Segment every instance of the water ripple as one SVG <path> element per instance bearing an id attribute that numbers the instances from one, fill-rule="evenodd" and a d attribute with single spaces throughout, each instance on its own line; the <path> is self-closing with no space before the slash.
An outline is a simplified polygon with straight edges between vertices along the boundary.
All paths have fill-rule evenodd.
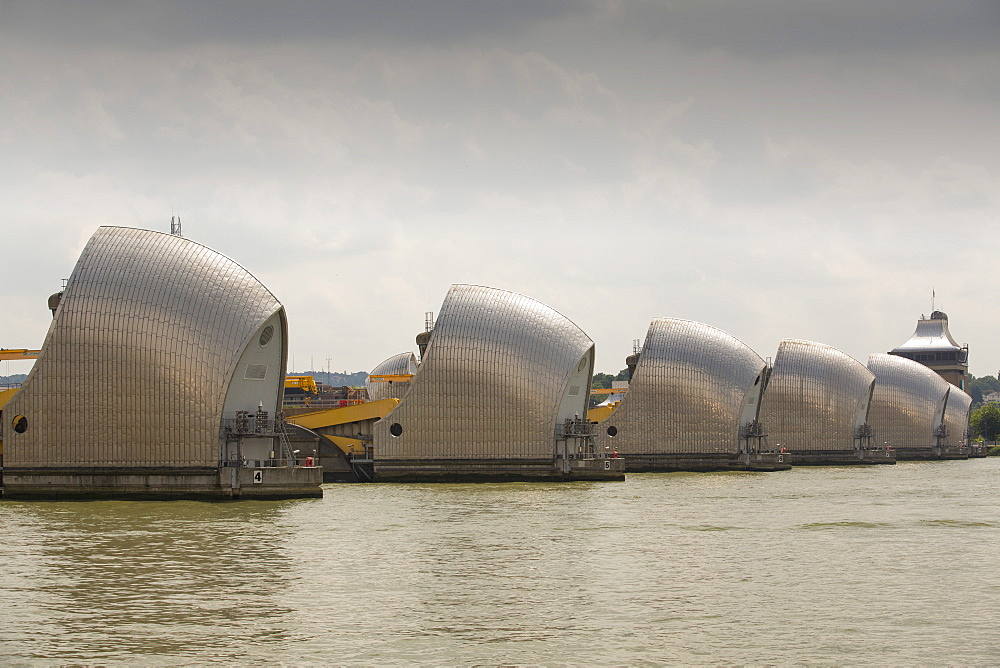
<path id="1" fill-rule="evenodd" d="M 993 585 L 1000 513 L 994 492 L 1000 458 L 943 465 L 795 470 L 771 476 L 643 474 L 610 485 L 329 485 L 324 500 L 222 504 L 98 502 L 69 504 L 0 502 L 0 665 L 205 665 L 289 666 L 454 665 L 996 665 L 1000 634 L 990 623 L 1000 585 Z"/>

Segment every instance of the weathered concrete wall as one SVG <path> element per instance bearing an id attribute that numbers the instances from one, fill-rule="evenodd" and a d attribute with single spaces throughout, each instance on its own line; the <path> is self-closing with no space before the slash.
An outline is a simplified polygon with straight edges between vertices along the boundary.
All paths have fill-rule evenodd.
<path id="1" fill-rule="evenodd" d="M 246 499 L 322 498 L 323 473 L 321 466 L 305 467 L 243 468 L 236 469 L 239 475 L 239 488 L 234 491 L 234 497 Z M 219 477 L 225 477 L 225 469 Z"/>
<path id="2" fill-rule="evenodd" d="M 715 453 L 691 454 L 664 453 L 660 454 L 628 454 L 625 458 L 625 470 L 629 472 L 653 472 L 657 471 L 670 472 L 753 471 L 775 471 L 790 470 L 793 462 L 792 455 L 787 453 L 755 453 L 749 454 Z"/>
<path id="3" fill-rule="evenodd" d="M 244 468 L 202 469 L 167 469 L 149 470 L 102 468 L 60 469 L 5 469 L 3 476 L 3 498 L 59 500 L 86 499 L 145 499 L 168 500 L 175 499 L 224 500 L 244 498 L 304 498 L 321 497 L 322 468 L 318 467 L 283 467 L 259 469 Z M 256 470 L 261 471 L 261 482 L 255 483 L 253 477 Z"/>
<path id="4" fill-rule="evenodd" d="M 876 450 L 801 450 L 793 453 L 795 465 L 863 465 L 896 464 L 896 450 L 874 449 Z"/>
<path id="5" fill-rule="evenodd" d="M 898 460 L 910 461 L 917 460 L 957 460 L 968 459 L 971 455 L 971 448 L 968 446 L 933 446 L 935 447 L 913 448 L 893 448 L 893 452 L 895 453 Z"/>
<path id="6" fill-rule="evenodd" d="M 487 460 L 478 459 L 456 460 L 377 460 L 374 469 L 376 482 L 503 482 L 528 481 L 624 480 L 624 459 L 570 460 L 570 472 L 563 472 L 559 462 L 551 459 Z"/>

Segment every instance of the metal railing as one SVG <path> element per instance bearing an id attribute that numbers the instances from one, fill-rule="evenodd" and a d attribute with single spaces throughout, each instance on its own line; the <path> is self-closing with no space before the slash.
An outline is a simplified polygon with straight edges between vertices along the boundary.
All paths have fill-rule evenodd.
<path id="1" fill-rule="evenodd" d="M 271 439 L 277 443 L 268 460 L 253 460 L 263 462 L 284 462 L 278 466 L 295 466 L 297 451 L 292 451 L 288 441 L 284 416 L 280 411 L 276 412 L 273 418 L 264 409 L 259 409 L 255 412 L 236 411 L 234 418 L 223 418 L 221 426 L 221 440 L 220 465 L 224 467 L 249 467 L 249 460 L 242 451 L 242 440 L 247 439 Z M 236 442 L 236 453 L 229 451 L 229 444 Z"/>
<path id="2" fill-rule="evenodd" d="M 595 425 L 587 420 L 579 418 L 572 419 L 568 418 L 562 423 L 556 425 L 556 437 L 560 439 L 565 438 L 585 438 L 594 436 L 595 432 Z"/>
<path id="3" fill-rule="evenodd" d="M 237 459 L 228 459 L 220 461 L 222 468 L 278 468 L 301 467 L 316 467 L 320 466 L 318 457 L 298 457 L 289 459 L 280 458 L 270 459 L 249 459 L 245 458 Z"/>

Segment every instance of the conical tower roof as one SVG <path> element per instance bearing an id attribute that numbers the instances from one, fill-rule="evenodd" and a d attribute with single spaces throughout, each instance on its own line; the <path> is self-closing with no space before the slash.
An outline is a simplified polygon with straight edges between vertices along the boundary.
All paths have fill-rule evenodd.
<path id="1" fill-rule="evenodd" d="M 893 349 L 890 353 L 898 355 L 907 353 L 926 352 L 939 352 L 962 351 L 963 349 L 954 339 L 949 331 L 947 315 L 941 311 L 935 310 L 928 319 L 923 316 L 918 320 L 916 329 L 910 339 Z"/>

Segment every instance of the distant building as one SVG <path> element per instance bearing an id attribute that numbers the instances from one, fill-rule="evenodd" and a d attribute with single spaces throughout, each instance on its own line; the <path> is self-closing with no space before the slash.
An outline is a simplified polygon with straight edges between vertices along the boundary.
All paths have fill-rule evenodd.
<path id="1" fill-rule="evenodd" d="M 1000 403 L 1000 391 L 993 391 L 983 395 L 983 403 Z"/>
<path id="2" fill-rule="evenodd" d="M 943 311 L 935 310 L 928 319 L 921 315 L 915 331 L 909 340 L 890 351 L 889 354 L 908 358 L 924 365 L 933 370 L 951 384 L 967 392 L 971 377 L 968 370 L 968 345 L 960 346 L 949 332 L 948 317 Z"/>

